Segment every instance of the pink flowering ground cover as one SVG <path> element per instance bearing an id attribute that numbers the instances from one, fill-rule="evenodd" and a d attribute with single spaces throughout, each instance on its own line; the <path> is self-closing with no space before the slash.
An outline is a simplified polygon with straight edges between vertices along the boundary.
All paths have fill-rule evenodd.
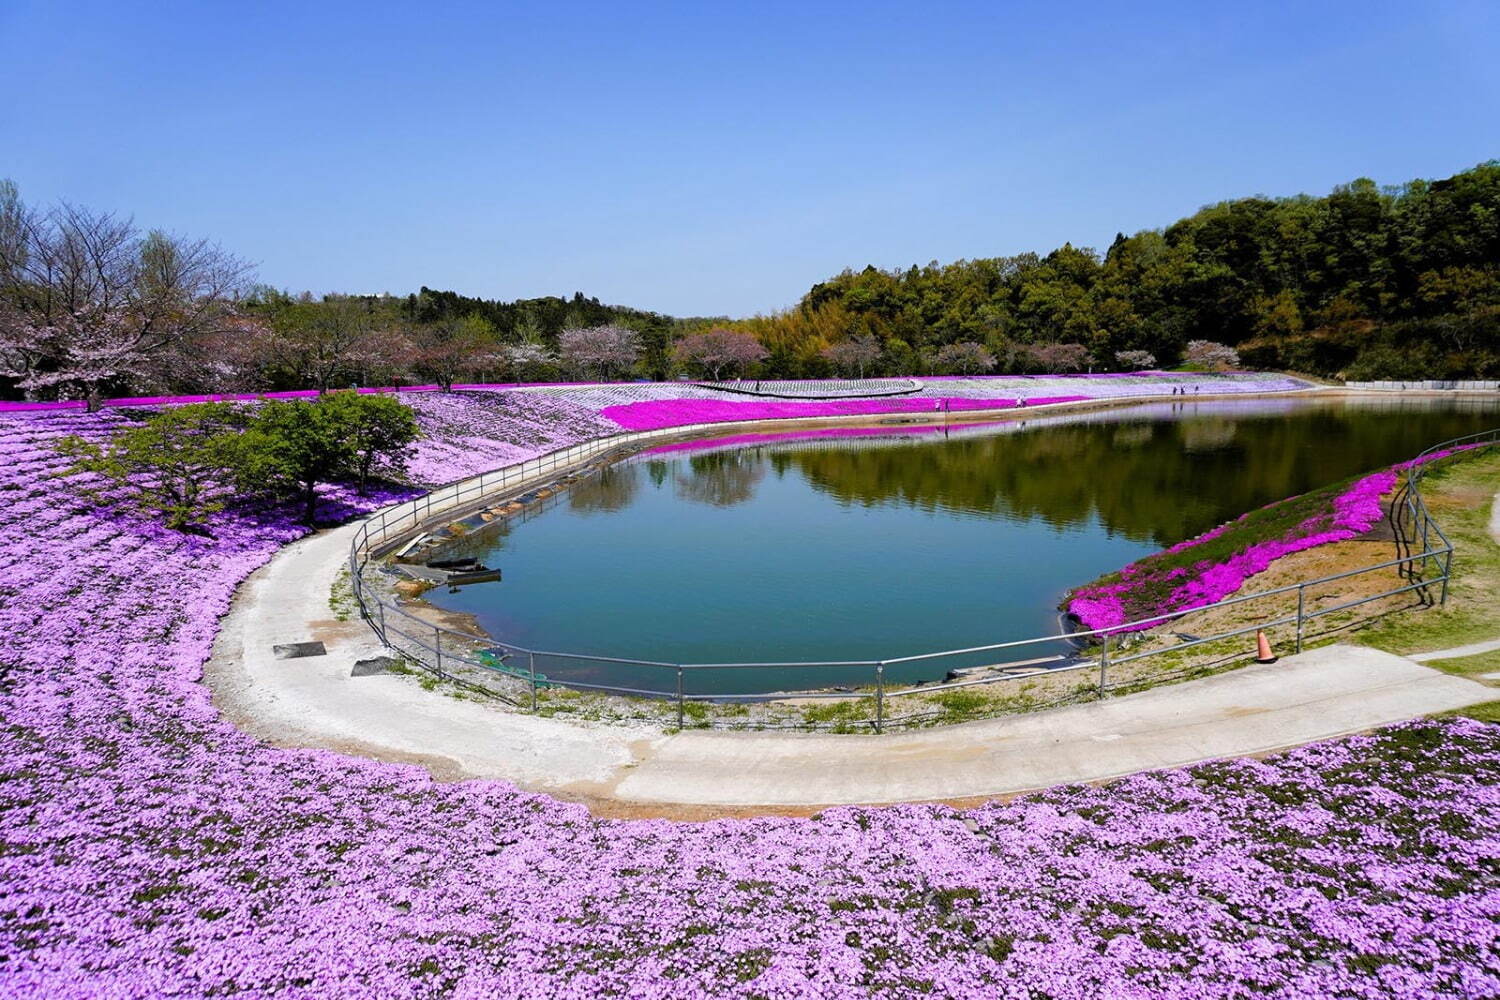
<path id="1" fill-rule="evenodd" d="M 1215 603 L 1236 593 L 1250 577 L 1264 571 L 1278 558 L 1319 546 L 1361 537 L 1386 516 L 1384 498 L 1394 489 L 1401 474 L 1415 464 L 1415 459 L 1346 483 L 1277 502 L 1142 559 L 1072 592 L 1063 604 L 1087 629 L 1102 629 Z M 1431 462 L 1467 448 L 1459 448 L 1426 457 Z M 1146 625 L 1120 631 L 1138 630 L 1154 626 Z"/>
<path id="2" fill-rule="evenodd" d="M 707 399 L 689 398 L 644 401 L 604 407 L 600 413 L 627 430 L 649 430 L 672 426 L 722 422 L 911 413 L 953 412 L 1008 409 L 1020 406 L 1024 397 L 996 398 L 934 397 L 927 396 L 886 399 L 832 400 L 814 402 Z M 1025 398 L 1025 405 L 1041 405 L 1087 399 L 1083 395 Z"/>
<path id="3" fill-rule="evenodd" d="M 1491 997 L 1500 994 L 1495 928 L 1500 915 L 1500 728 L 1471 721 L 1420 722 L 1279 755 L 1136 775 L 1101 787 L 1071 786 L 963 812 L 939 805 L 831 809 L 809 819 L 773 817 L 694 824 L 593 819 L 584 809 L 494 782 L 436 783 L 421 768 L 263 745 L 221 720 L 200 677 L 235 585 L 302 530 L 275 509 L 228 511 L 213 520 L 214 537 L 184 536 L 86 502 L 51 445 L 64 434 L 110 435 L 126 417 L 68 412 L 0 417 L 0 996 L 24 998 L 245 997 L 984 997 L 988 998 Z M 367 502 L 330 490 L 323 514 L 336 518 Z M 429 475 L 457 479 L 460 464 Z"/>
<path id="4" fill-rule="evenodd" d="M 588 408 L 563 398 L 514 392 L 467 391 L 451 393 L 426 393 L 403 396 L 402 401 L 415 410 L 423 434 L 408 470 L 414 480 L 431 486 L 465 478 L 590 439 L 620 432 L 619 427 Z"/>

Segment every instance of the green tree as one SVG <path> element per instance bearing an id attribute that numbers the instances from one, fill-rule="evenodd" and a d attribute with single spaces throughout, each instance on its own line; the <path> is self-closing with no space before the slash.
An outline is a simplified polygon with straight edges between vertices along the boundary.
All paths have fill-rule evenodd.
<path id="1" fill-rule="evenodd" d="M 314 404 L 328 413 L 333 429 L 340 434 L 352 454 L 352 464 L 359 491 L 364 496 L 370 480 L 376 473 L 391 479 L 403 474 L 420 431 L 412 409 L 390 396 L 343 391 L 327 395 Z"/>
<path id="2" fill-rule="evenodd" d="M 260 409 L 243 437 L 244 457 L 240 470 L 243 483 L 249 488 L 301 499 L 304 522 L 310 526 L 315 524 L 318 485 L 353 476 L 356 464 L 354 452 L 332 409 L 313 402 L 288 400 L 267 402 Z"/>
<path id="3" fill-rule="evenodd" d="M 160 516 L 171 530 L 207 533 L 206 520 L 223 509 L 241 472 L 244 454 L 241 432 L 249 420 L 245 409 L 226 403 L 201 403 L 168 408 L 100 444 L 71 435 L 58 443 L 59 450 L 77 460 L 73 470 L 101 475 L 108 486 L 91 490 L 97 499 L 108 504 L 122 498 L 135 509 L 150 516 Z"/>
<path id="4" fill-rule="evenodd" d="M 392 476 L 401 474 L 418 429 L 409 409 L 390 397 L 336 392 L 313 401 L 270 401 L 260 408 L 242 438 L 241 479 L 248 487 L 297 498 L 302 505 L 305 524 L 315 525 L 318 486 L 339 481 L 361 481 L 377 470 Z"/>

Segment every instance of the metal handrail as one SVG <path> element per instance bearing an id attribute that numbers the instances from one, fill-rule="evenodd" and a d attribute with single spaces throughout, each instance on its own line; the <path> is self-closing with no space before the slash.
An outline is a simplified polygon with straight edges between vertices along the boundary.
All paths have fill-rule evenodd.
<path id="1" fill-rule="evenodd" d="M 1301 653 L 1307 621 L 1401 593 L 1421 592 L 1424 605 L 1432 604 L 1428 588 L 1441 584 L 1438 605 L 1446 603 L 1454 546 L 1426 508 L 1419 485 L 1439 454 L 1500 444 L 1500 427 L 1452 439 L 1427 448 L 1406 465 L 1405 483 L 1393 503 L 1392 521 L 1406 554 L 1375 564 L 1108 627 L 876 660 L 710 663 L 678 663 L 530 648 L 430 623 L 370 591 L 362 575 L 372 553 L 411 535 L 438 512 L 446 516 L 482 504 L 477 498 L 511 494 L 607 454 L 622 453 L 649 441 L 697 436 L 707 430 L 722 431 L 724 424 L 714 424 L 621 434 L 574 445 L 429 492 L 422 497 L 377 512 L 362 522 L 351 542 L 349 564 L 352 590 L 364 619 L 389 648 L 392 633 L 403 638 L 433 660 L 422 665 L 450 679 L 458 679 L 442 666 L 449 660 L 497 673 L 495 666 L 465 654 L 463 648 L 442 648 L 445 634 L 471 646 L 482 646 L 526 659 L 526 670 L 514 666 L 500 672 L 527 687 L 535 711 L 539 685 L 674 700 L 680 727 L 687 702 L 771 700 L 787 696 L 810 699 L 875 698 L 876 716 L 866 722 L 880 733 L 886 725 L 885 699 L 1096 669 L 1100 696 L 1108 692 L 1108 668 L 1277 626 L 1296 624 L 1296 651 Z M 1075 661 L 1021 675 L 999 675 L 887 690 L 884 674 L 886 667 L 947 657 L 965 656 L 1049 642 L 1062 642 L 1074 647 L 1083 639 L 1099 639 L 1098 659 Z M 826 668 L 873 668 L 873 692 L 819 691 L 693 694 L 685 690 L 684 677 L 694 673 L 748 668 L 778 670 Z M 1135 633 L 1188 615 L 1297 592 L 1297 613 L 1260 621 L 1253 625 L 1113 658 L 1110 649 L 1121 634 Z M 538 676 L 537 656 L 658 669 L 676 674 L 675 692 Z M 1393 567 L 1412 583 L 1331 607 L 1306 609 L 1307 588 Z M 418 626 L 417 634 L 391 626 L 390 615 Z M 1425 567 L 1431 560 L 1441 560 L 1441 574 L 1427 580 Z M 1411 519 L 1411 538 L 1404 537 L 1400 514 Z"/>

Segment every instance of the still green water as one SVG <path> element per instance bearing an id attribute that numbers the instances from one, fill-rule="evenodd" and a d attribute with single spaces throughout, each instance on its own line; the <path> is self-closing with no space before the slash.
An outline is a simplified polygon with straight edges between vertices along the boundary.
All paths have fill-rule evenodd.
<path id="1" fill-rule="evenodd" d="M 503 569 L 504 581 L 427 595 L 432 604 L 473 615 L 496 640 L 541 649 L 679 663 L 817 661 L 887 658 L 1055 633 L 1063 592 L 1164 546 L 1189 538 L 1253 508 L 1413 456 L 1429 444 L 1500 423 L 1500 400 L 1329 400 L 1270 399 L 1164 404 L 934 432 L 823 436 L 666 450 L 635 456 L 585 480 L 533 515 L 491 525 L 451 549 Z M 688 693 L 751 692 L 870 682 L 871 670 L 828 667 L 790 672 L 760 668 L 688 673 Z M 674 691 L 677 672 L 544 656 L 537 669 L 554 678 Z M 1055 648 L 919 662 L 888 669 L 888 680 L 940 679 L 952 667 L 1060 652 Z"/>

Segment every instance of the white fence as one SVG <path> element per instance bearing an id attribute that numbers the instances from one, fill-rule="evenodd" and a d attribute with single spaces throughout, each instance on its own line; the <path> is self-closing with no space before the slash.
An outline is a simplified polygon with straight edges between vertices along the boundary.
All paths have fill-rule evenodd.
<path id="1" fill-rule="evenodd" d="M 1494 391 L 1500 391 L 1500 380 L 1412 380 L 1410 381 L 1348 381 L 1344 383 L 1346 388 L 1389 391 L 1418 390 Z"/>

